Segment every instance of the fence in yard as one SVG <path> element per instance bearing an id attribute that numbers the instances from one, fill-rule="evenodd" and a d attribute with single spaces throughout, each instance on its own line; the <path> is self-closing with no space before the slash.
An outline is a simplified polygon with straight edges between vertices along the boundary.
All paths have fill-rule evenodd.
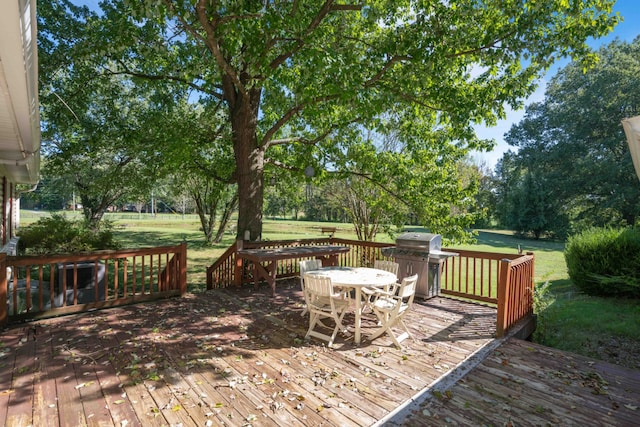
<path id="1" fill-rule="evenodd" d="M 8 322 L 66 314 L 163 298 L 185 294 L 187 289 L 186 270 L 186 244 L 174 246 L 111 251 L 101 251 L 84 254 L 18 257 L 0 253 L 0 326 Z"/>
<path id="2" fill-rule="evenodd" d="M 533 270 L 534 258 L 532 254 L 508 254 L 452 249 L 446 251 L 457 252 L 458 256 L 447 259 L 442 265 L 441 280 L 441 295 L 453 297 L 494 305 L 498 308 L 497 333 L 500 337 L 514 324 L 533 314 Z M 387 243 L 366 242 L 336 238 L 313 239 L 254 242 L 242 241 L 243 249 L 273 249 L 294 246 L 319 245 L 341 245 L 350 247 L 349 252 L 338 255 L 339 266 L 371 267 L 376 259 L 390 259 L 381 254 L 381 248 L 395 246 Z M 251 263 L 244 260 L 237 255 L 237 245 L 232 245 L 217 261 L 207 268 L 207 289 L 223 288 L 231 286 L 237 286 L 253 281 L 253 269 Z M 277 278 L 293 277 L 299 275 L 299 261 L 306 258 L 279 260 L 276 265 Z"/>

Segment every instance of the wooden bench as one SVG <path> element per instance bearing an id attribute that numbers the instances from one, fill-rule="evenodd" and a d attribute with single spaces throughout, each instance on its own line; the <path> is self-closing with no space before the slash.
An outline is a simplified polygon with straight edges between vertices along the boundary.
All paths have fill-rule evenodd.
<path id="1" fill-rule="evenodd" d="M 321 228 L 321 232 L 324 236 L 325 233 L 329 233 L 330 237 L 334 237 L 333 236 L 336 232 L 336 227 L 323 226 L 319 228 Z"/>

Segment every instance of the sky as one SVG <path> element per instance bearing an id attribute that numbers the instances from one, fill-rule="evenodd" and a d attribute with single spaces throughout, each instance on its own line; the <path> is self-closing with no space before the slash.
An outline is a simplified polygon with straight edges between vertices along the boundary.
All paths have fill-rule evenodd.
<path id="1" fill-rule="evenodd" d="M 504 142 L 504 134 L 508 132 L 512 125 L 518 123 L 524 116 L 524 108 L 518 111 L 508 110 L 506 119 L 499 121 L 495 127 L 489 128 L 480 126 L 476 128 L 476 132 L 480 138 L 493 139 L 497 142 L 497 146 L 490 152 L 482 153 L 477 152 L 471 153 L 477 165 L 484 165 L 493 169 L 505 151 L 514 149 Z M 607 44 L 617 38 L 624 41 L 631 42 L 640 34 L 640 0 L 617 0 L 613 10 L 621 15 L 623 21 L 616 26 L 613 31 L 603 38 L 590 40 L 588 44 L 595 49 Z M 554 65 L 539 83 L 537 91 L 525 101 L 525 105 L 543 100 L 546 84 L 559 70 L 568 64 L 568 59 Z"/>

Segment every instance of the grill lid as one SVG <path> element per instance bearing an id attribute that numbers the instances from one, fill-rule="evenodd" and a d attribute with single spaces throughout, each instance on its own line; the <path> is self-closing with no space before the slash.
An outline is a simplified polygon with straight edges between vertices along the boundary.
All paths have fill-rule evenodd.
<path id="1" fill-rule="evenodd" d="M 439 251 L 442 245 L 442 236 L 438 234 L 424 233 L 410 232 L 408 233 L 403 233 L 396 238 L 396 247 L 399 249 L 404 249 L 421 250 L 426 252 Z"/>
<path id="2" fill-rule="evenodd" d="M 424 258 L 428 258 L 429 261 L 434 261 L 443 260 L 455 256 L 459 256 L 459 254 L 455 252 L 451 252 L 438 250 L 434 250 L 429 252 L 422 250 L 403 249 L 394 247 L 385 247 L 381 249 L 381 254 L 388 257 L 401 257 Z"/>
<path id="3" fill-rule="evenodd" d="M 460 255 L 454 252 L 441 251 L 442 239 L 441 235 L 428 233 L 409 232 L 399 235 L 396 239 L 396 247 L 383 248 L 381 251 L 382 255 L 396 257 L 400 256 L 407 257 L 418 257 L 423 258 L 427 257 L 431 261 L 436 261 L 443 260 L 449 257 Z"/>

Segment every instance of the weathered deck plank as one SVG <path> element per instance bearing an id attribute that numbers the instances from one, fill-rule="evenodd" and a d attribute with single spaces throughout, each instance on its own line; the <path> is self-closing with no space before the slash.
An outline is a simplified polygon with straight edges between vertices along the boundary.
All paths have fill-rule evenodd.
<path id="1" fill-rule="evenodd" d="M 30 424 L 33 414 L 33 406 L 35 366 L 36 343 L 32 328 L 28 328 L 26 336 L 21 337 L 15 353 L 15 359 L 13 373 L 14 373 L 10 390 L 7 413 L 7 426 L 16 425 L 24 425 L 25 422 Z"/>
<path id="2" fill-rule="evenodd" d="M 16 370 L 15 364 L 17 359 L 15 352 L 17 352 L 20 345 L 20 341 L 22 334 L 22 330 L 13 329 L 5 332 L 2 336 L 2 346 L 0 346 L 0 421 L 7 420 L 9 407 L 11 396 L 15 391 L 13 388 L 13 375 Z"/>
<path id="3" fill-rule="evenodd" d="M 640 417 L 640 372 L 573 354 L 515 339 L 510 339 L 493 352 L 464 378 L 444 394 L 431 398 L 401 424 L 408 426 L 491 425 L 556 425 L 579 426 L 587 425 L 636 426 Z"/>
<path id="4" fill-rule="evenodd" d="M 50 341 L 36 347 L 36 378 L 34 382 L 34 397 L 33 420 L 33 425 L 56 425 L 59 417 L 55 384 L 55 374 L 49 372 L 54 365 L 51 349 L 51 343 Z"/>

